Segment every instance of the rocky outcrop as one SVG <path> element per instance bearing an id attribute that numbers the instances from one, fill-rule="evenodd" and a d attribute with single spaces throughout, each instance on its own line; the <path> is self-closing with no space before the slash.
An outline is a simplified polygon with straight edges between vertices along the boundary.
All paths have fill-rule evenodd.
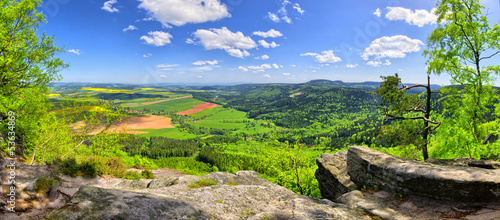
<path id="1" fill-rule="evenodd" d="M 406 195 L 417 195 L 430 197 L 438 199 L 445 199 L 457 201 L 496 201 L 500 200 L 500 169 L 493 170 L 470 167 L 450 166 L 431 164 L 418 161 L 412 161 L 399 158 L 364 147 L 355 147 L 350 147 L 347 156 L 347 171 L 352 181 L 358 185 L 377 186 L 382 189 L 392 192 L 392 191 Z"/>
<path id="2" fill-rule="evenodd" d="M 477 167 L 487 169 L 500 169 L 500 162 L 493 161 L 489 160 L 478 160 L 470 158 L 465 158 L 461 157 L 463 158 L 447 159 L 441 159 L 429 158 L 424 162 L 443 165 L 462 166 Z"/>
<path id="3" fill-rule="evenodd" d="M 318 181 L 321 194 L 323 198 L 328 199 L 335 202 L 338 197 L 351 190 L 357 189 L 357 187 L 350 179 L 347 173 L 347 151 L 340 151 L 334 154 L 325 153 L 316 159 L 316 161 L 318 168 L 315 173 L 315 176 Z"/>
<path id="4" fill-rule="evenodd" d="M 127 190 L 111 189 L 83 186 L 76 192 L 65 206 L 50 213 L 43 219 L 177 219 L 322 219 L 364 219 L 356 211 L 352 211 L 342 205 L 333 203 L 327 200 L 321 200 L 296 194 L 287 189 L 257 177 L 257 173 L 252 171 L 241 171 L 234 174 L 217 172 L 202 176 L 180 176 L 176 184 L 155 189 L 149 188 L 135 189 L 134 192 Z M 219 183 L 213 186 L 198 188 L 190 188 L 187 184 L 196 182 L 201 179 L 212 179 Z"/>

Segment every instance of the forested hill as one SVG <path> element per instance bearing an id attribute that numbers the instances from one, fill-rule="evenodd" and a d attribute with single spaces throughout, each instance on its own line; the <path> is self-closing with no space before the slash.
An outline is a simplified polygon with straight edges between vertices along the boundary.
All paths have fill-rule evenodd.
<path id="1" fill-rule="evenodd" d="M 195 98 L 207 101 L 214 102 L 243 111 L 248 112 L 249 117 L 271 119 L 278 125 L 290 128 L 301 128 L 316 124 L 324 128 L 333 126 L 341 120 L 354 120 L 365 119 L 376 114 L 379 101 L 377 97 L 370 95 L 379 84 L 374 82 L 360 83 L 344 83 L 340 81 L 315 80 L 307 83 L 299 84 L 249 84 L 225 87 L 219 87 L 211 92 L 195 93 L 193 94 Z"/>

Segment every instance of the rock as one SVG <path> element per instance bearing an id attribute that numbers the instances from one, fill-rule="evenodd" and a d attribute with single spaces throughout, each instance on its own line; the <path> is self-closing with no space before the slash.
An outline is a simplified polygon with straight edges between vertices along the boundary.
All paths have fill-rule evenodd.
<path id="1" fill-rule="evenodd" d="M 406 160 L 373 150 L 366 147 L 359 147 L 355 146 L 349 148 L 347 156 L 347 171 L 352 181 L 358 185 L 374 186 L 376 185 L 381 189 L 391 192 L 393 191 L 406 195 L 418 195 L 441 199 L 460 201 L 496 201 L 500 200 L 500 169 L 493 170 L 470 167 L 451 166 L 431 164 L 418 161 Z"/>
<path id="2" fill-rule="evenodd" d="M 488 144 L 495 143 L 499 138 L 500 137 L 496 134 L 489 133 L 491 134 L 488 134 L 485 138 L 483 142 L 483 145 Z"/>
<path id="3" fill-rule="evenodd" d="M 173 185 L 177 183 L 179 178 L 175 177 L 169 177 L 167 178 L 155 179 L 150 182 L 147 186 L 147 188 L 154 189 L 165 187 L 167 187 Z"/>
<path id="4" fill-rule="evenodd" d="M 353 209 L 357 209 L 368 214 L 373 216 L 377 216 L 383 219 L 394 220 L 400 220 L 413 219 L 409 216 L 407 216 L 397 212 L 391 208 L 382 200 L 372 197 L 366 197 L 359 191 L 355 190 L 345 194 L 338 198 L 341 203 L 346 204 L 349 208 Z"/>
<path id="5" fill-rule="evenodd" d="M 500 162 L 493 161 L 489 160 L 476 160 L 476 159 L 461 157 L 463 158 L 447 159 L 442 159 L 428 158 L 425 162 L 436 164 L 444 165 L 461 166 L 466 166 L 482 168 L 489 169 L 500 169 Z"/>
<path id="6" fill-rule="evenodd" d="M 149 179 L 141 179 L 137 180 L 124 180 L 117 185 L 116 187 L 120 189 L 142 189 L 147 188 L 151 181 L 153 180 Z"/>
<path id="7" fill-rule="evenodd" d="M 46 220 L 56 219 L 182 219 L 291 219 L 364 219 L 355 211 L 350 210 L 343 205 L 296 194 L 285 188 L 256 177 L 258 173 L 251 171 L 241 171 L 234 174 L 218 172 L 199 177 L 191 176 L 180 176 L 178 183 L 171 186 L 154 189 L 138 189 L 133 192 L 125 190 L 110 189 L 82 186 L 65 206 L 55 210 L 45 217 Z M 215 180 L 220 183 L 213 186 L 197 188 L 190 188 L 186 186 L 190 183 L 195 182 L 202 178 Z M 223 182 L 235 180 L 239 185 L 228 185 Z M 260 182 L 264 184 L 255 184 Z"/>
<path id="8" fill-rule="evenodd" d="M 337 198 L 343 194 L 351 190 L 357 189 L 357 187 L 350 179 L 347 173 L 347 165 L 346 161 L 347 157 L 347 151 L 340 151 L 334 154 L 325 153 L 316 159 L 316 161 L 318 168 L 315 173 L 315 176 L 318 181 L 320 190 L 322 197 L 334 201 L 336 201 Z"/>

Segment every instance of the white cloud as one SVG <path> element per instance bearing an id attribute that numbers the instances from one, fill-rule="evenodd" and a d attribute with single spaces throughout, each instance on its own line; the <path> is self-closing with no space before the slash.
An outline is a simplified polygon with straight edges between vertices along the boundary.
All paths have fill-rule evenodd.
<path id="1" fill-rule="evenodd" d="M 389 61 L 391 60 L 385 60 L 385 63 L 382 65 L 388 65 L 386 66 L 393 64 Z"/>
<path id="2" fill-rule="evenodd" d="M 381 62 L 377 61 L 370 61 L 365 64 L 375 67 L 377 67 L 381 65 Z"/>
<path id="3" fill-rule="evenodd" d="M 292 75 L 290 74 L 292 73 L 283 73 L 283 75 L 288 76 Z"/>
<path id="4" fill-rule="evenodd" d="M 220 28 L 222 29 L 217 29 L 213 28 L 209 30 L 202 29 L 198 29 L 194 34 L 197 39 L 199 39 L 201 44 L 208 50 L 218 49 L 222 49 L 226 51 L 229 55 L 242 58 L 251 54 L 246 49 L 251 49 L 257 47 L 257 44 L 249 37 L 244 35 L 240 32 L 233 33 L 225 27 Z"/>
<path id="5" fill-rule="evenodd" d="M 333 63 L 342 61 L 341 58 L 337 57 L 333 54 L 333 50 L 327 50 L 329 51 L 324 51 L 323 50 L 322 55 L 315 53 L 309 53 L 301 54 L 301 56 L 313 56 L 316 58 L 316 62 L 323 63 Z"/>
<path id="6" fill-rule="evenodd" d="M 253 32 L 253 35 L 257 35 L 262 37 L 267 38 L 269 37 L 274 38 L 283 36 L 284 35 L 280 32 L 273 29 L 269 30 L 268 32 L 264 32 L 260 31 Z"/>
<path id="7" fill-rule="evenodd" d="M 265 74 L 262 76 L 269 78 L 271 78 L 271 75 L 269 74 Z"/>
<path id="8" fill-rule="evenodd" d="M 268 55 L 264 55 L 260 56 L 255 58 L 255 59 L 266 60 L 270 58 Z"/>
<path id="9" fill-rule="evenodd" d="M 189 23 L 203 23 L 209 21 L 213 21 L 227 17 L 231 17 L 227 9 L 226 5 L 222 4 L 219 0 L 140 0 L 141 2 L 138 7 L 146 10 L 155 19 L 160 22 L 165 26 L 169 27 L 168 23 L 176 26 L 180 26 Z"/>
<path id="10" fill-rule="evenodd" d="M 280 19 L 283 21 L 289 24 L 293 23 L 292 22 L 291 18 L 288 17 L 288 16 L 284 16 Z"/>
<path id="11" fill-rule="evenodd" d="M 167 78 L 167 76 L 165 75 L 161 75 L 158 77 L 163 78 Z"/>
<path id="12" fill-rule="evenodd" d="M 415 12 L 414 12 L 410 9 L 408 9 L 400 7 L 388 7 L 386 8 L 390 11 L 384 16 L 388 19 L 391 20 L 404 20 L 408 23 L 412 25 L 415 25 L 419 27 L 422 27 L 427 24 L 435 24 L 437 21 L 437 17 L 434 13 L 436 9 L 434 8 L 429 12 L 425 10 L 415 10 Z"/>
<path id="13" fill-rule="evenodd" d="M 123 29 L 123 32 L 132 31 L 133 30 L 137 30 L 138 28 L 133 25 L 129 25 L 128 27 Z"/>
<path id="14" fill-rule="evenodd" d="M 175 66 L 176 67 L 180 66 L 177 64 L 176 64 L 160 64 L 156 66 L 158 72 L 159 71 L 166 71 L 173 70 Z"/>
<path id="15" fill-rule="evenodd" d="M 420 50 L 420 45 L 423 45 L 423 42 L 417 39 L 412 39 L 406 36 L 402 35 L 398 35 L 390 37 L 385 36 L 372 41 L 370 45 L 364 51 L 362 55 L 363 59 L 367 60 L 371 56 L 375 56 L 376 59 L 387 57 L 392 58 L 405 58 L 407 53 L 416 52 Z"/>
<path id="16" fill-rule="evenodd" d="M 276 44 L 274 41 L 270 43 L 268 43 L 264 40 L 259 40 L 259 44 L 265 48 L 274 48 L 279 46 L 281 45 Z"/>
<path id="17" fill-rule="evenodd" d="M 142 36 L 140 39 L 145 41 L 146 44 L 157 46 L 163 46 L 172 42 L 170 41 L 172 40 L 169 39 L 174 37 L 170 34 L 165 32 L 159 31 L 155 31 L 153 32 L 148 32 L 149 36 Z"/>
<path id="18" fill-rule="evenodd" d="M 150 53 L 146 54 L 143 55 L 144 58 L 148 58 L 152 56 L 152 54 Z"/>
<path id="19" fill-rule="evenodd" d="M 267 17 L 272 21 L 276 23 L 280 22 L 281 21 L 279 17 L 275 14 L 270 12 L 268 12 L 268 16 Z"/>
<path id="20" fill-rule="evenodd" d="M 219 61 L 218 60 L 215 60 L 211 61 L 196 61 L 191 64 L 195 65 L 215 65 L 219 63 Z"/>
<path id="21" fill-rule="evenodd" d="M 114 12 L 119 12 L 119 10 L 118 9 L 113 7 L 112 5 L 117 3 L 117 0 L 110 0 L 105 2 L 104 2 L 103 6 L 100 8 L 102 9 L 109 12 L 113 13 Z"/>
<path id="22" fill-rule="evenodd" d="M 296 4 L 293 4 L 293 8 L 297 10 L 297 12 L 301 13 L 299 14 L 304 14 L 305 12 L 306 11 L 302 9 L 298 3 L 294 3 Z"/>
<path id="23" fill-rule="evenodd" d="M 276 69 L 279 69 L 280 68 L 279 65 L 275 64 L 272 64 L 272 67 Z"/>
<path id="24" fill-rule="evenodd" d="M 378 16 L 376 17 L 381 17 L 381 12 L 380 8 L 377 8 L 375 12 L 374 11 L 374 15 Z"/>
<path id="25" fill-rule="evenodd" d="M 259 66 L 239 66 L 238 69 L 245 72 L 249 71 L 258 72 L 263 72 L 267 69 L 269 69 L 273 68 L 272 65 L 268 64 L 263 64 Z"/>
<path id="26" fill-rule="evenodd" d="M 80 55 L 80 50 L 78 49 L 72 49 L 68 50 L 68 52 L 73 53 L 79 55 Z"/>
<path id="27" fill-rule="evenodd" d="M 358 67 L 358 64 L 346 64 L 346 67 L 349 68 L 354 68 Z"/>
<path id="28" fill-rule="evenodd" d="M 197 72 L 212 71 L 213 69 L 221 67 L 219 66 L 215 66 L 211 65 L 209 66 L 202 66 L 190 69 L 192 70 L 190 71 Z"/>

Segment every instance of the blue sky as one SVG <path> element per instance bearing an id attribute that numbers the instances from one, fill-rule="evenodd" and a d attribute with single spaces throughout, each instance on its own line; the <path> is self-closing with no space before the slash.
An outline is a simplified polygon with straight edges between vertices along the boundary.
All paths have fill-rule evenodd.
<path id="1" fill-rule="evenodd" d="M 64 46 L 66 53 L 58 55 L 71 65 L 61 72 L 64 82 L 147 83 L 299 83 L 315 79 L 341 80 L 347 82 L 380 81 L 380 75 L 390 75 L 398 72 L 405 82 L 426 82 L 426 59 L 422 56 L 428 34 L 436 27 L 435 16 L 431 13 L 436 4 L 433 0 L 361 0 L 351 1 L 329 0 L 90 0 L 86 1 L 68 0 L 46 0 L 41 8 L 49 23 L 41 25 L 40 30 L 54 36 L 58 46 Z M 482 4 L 488 8 L 490 22 L 495 23 L 500 19 L 500 5 L 498 1 L 486 0 Z M 450 83 L 447 76 L 432 76 L 432 83 L 443 85 Z M 489 62 L 498 63 L 500 57 L 496 57 Z"/>

